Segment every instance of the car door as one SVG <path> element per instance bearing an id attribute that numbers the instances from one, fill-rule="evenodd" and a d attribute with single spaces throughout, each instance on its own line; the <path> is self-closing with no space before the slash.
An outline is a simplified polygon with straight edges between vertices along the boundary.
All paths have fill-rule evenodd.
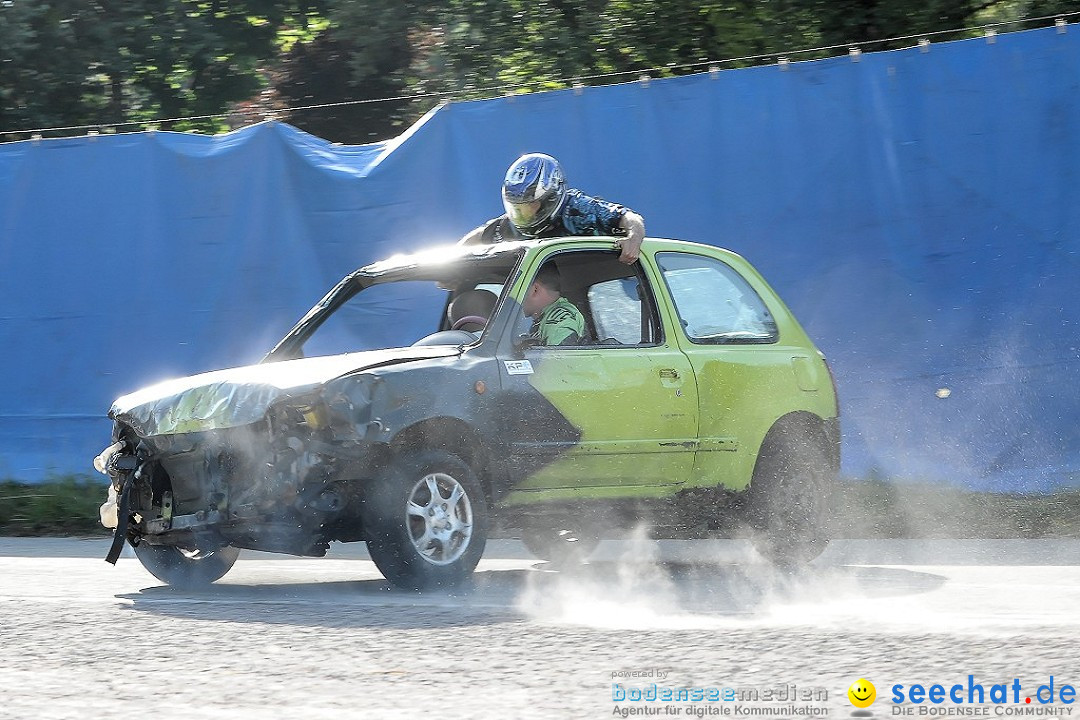
<path id="1" fill-rule="evenodd" d="M 692 483 L 706 485 L 722 484 L 737 489 L 749 483 L 758 447 L 774 421 L 793 408 L 791 399 L 801 393 L 796 384 L 798 360 L 806 355 L 806 347 L 782 343 L 777 322 L 761 294 L 766 293 L 780 312 L 784 311 L 780 302 L 761 281 L 760 292 L 750 282 L 753 277 L 748 265 L 740 273 L 731 257 L 728 261 L 699 252 L 657 252 L 653 258 L 666 286 L 676 315 L 677 339 L 689 359 L 698 381 L 700 442 Z"/>
<path id="2" fill-rule="evenodd" d="M 576 346 L 530 347 L 506 363 L 506 384 L 525 384 L 544 398 L 566 422 L 571 431 L 538 437 L 518 434 L 509 448 L 519 468 L 544 456 L 543 468 L 518 483 L 518 489 L 607 488 L 611 495 L 649 494 L 647 489 L 686 482 L 692 472 L 697 433 L 697 389 L 689 359 L 661 333 L 652 284 L 639 265 L 630 270 L 619 266 L 612 251 L 561 251 L 536 261 L 532 275 L 546 260 L 559 264 L 568 280 L 567 296 L 586 314 L 589 338 Z M 529 286 L 530 274 L 521 289 Z"/>

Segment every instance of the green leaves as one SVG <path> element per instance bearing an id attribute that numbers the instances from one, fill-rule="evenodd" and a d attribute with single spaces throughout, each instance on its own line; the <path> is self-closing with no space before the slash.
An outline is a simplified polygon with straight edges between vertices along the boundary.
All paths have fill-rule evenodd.
<path id="1" fill-rule="evenodd" d="M 87 124 L 103 124 L 221 113 L 233 102 L 246 99 L 266 83 L 259 68 L 276 54 L 279 30 L 287 18 L 313 11 L 314 2 L 299 0 L 219 0 L 210 3 L 187 0 L 57 0 L 47 3 L 20 1 L 0 3 L 0 131 Z M 180 120 L 169 124 L 171 129 L 213 131 L 225 128 L 222 120 Z"/>
<path id="2" fill-rule="evenodd" d="M 577 77 L 587 84 L 632 80 L 643 70 L 662 76 L 705 70 L 705 61 L 723 60 L 725 69 L 774 61 L 777 55 L 808 48 L 862 44 L 867 51 L 912 44 L 910 39 L 883 43 L 890 38 L 1077 11 L 1075 0 L 120 0 L 0 0 L 0 131 L 70 125 L 103 124 L 231 113 L 231 124 L 248 124 L 273 111 L 313 133 L 339 142 L 371 142 L 399 132 L 442 98 L 467 99 L 569 87 Z M 170 129 L 214 131 L 226 128 L 225 118 L 170 122 Z M 292 112 L 284 108 L 359 100 L 380 101 Z M 798 54 L 804 60 L 831 53 Z"/>

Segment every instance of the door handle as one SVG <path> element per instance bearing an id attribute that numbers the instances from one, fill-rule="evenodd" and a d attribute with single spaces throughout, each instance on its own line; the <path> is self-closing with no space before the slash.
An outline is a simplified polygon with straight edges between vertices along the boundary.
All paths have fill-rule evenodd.
<path id="1" fill-rule="evenodd" d="M 672 368 L 663 368 L 659 370 L 660 378 L 667 380 L 678 380 L 680 377 L 679 373 L 676 369 Z"/>

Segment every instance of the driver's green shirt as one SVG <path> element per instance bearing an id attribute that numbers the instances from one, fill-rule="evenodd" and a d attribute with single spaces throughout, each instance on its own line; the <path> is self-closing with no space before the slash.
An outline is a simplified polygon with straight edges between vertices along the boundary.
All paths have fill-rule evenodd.
<path id="1" fill-rule="evenodd" d="M 534 323 L 532 335 L 540 340 L 541 344 L 549 346 L 581 344 L 585 336 L 585 326 L 583 314 L 565 297 L 561 297 L 546 307 Z"/>

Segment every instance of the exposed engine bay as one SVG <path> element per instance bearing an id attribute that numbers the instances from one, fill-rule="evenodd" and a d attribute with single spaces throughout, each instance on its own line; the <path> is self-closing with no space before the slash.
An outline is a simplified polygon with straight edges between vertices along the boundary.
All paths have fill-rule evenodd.
<path id="1" fill-rule="evenodd" d="M 98 457 L 95 464 L 112 478 L 109 497 L 102 509 L 102 522 L 108 527 L 117 528 L 121 497 L 127 485 L 132 521 L 126 532 L 133 544 L 144 542 L 198 549 L 232 546 L 302 555 L 323 556 L 331 540 L 360 540 L 358 482 L 379 466 L 379 454 L 387 451 L 379 442 L 382 426 L 377 419 L 356 426 L 352 419 L 337 414 L 317 398 L 310 402 L 291 401 L 274 404 L 263 421 L 249 425 L 202 432 L 141 437 L 128 425 L 116 423 L 117 441 Z"/>

